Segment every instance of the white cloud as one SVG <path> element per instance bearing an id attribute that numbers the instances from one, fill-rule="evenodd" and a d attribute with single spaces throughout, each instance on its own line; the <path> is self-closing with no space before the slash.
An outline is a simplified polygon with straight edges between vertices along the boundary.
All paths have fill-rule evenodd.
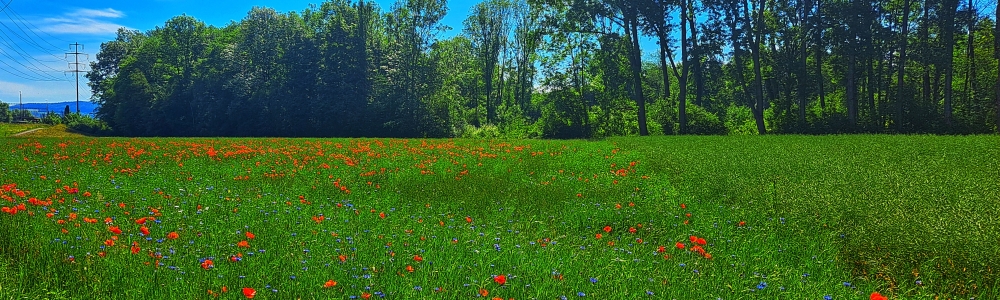
<path id="1" fill-rule="evenodd" d="M 112 19 L 121 18 L 126 15 L 122 12 L 111 8 L 101 9 L 89 9 L 81 8 L 66 13 L 58 17 L 51 17 L 42 19 L 40 29 L 46 32 L 64 34 L 90 34 L 94 35 L 111 34 L 115 34 L 118 29 L 125 26 L 115 23 L 106 19 Z"/>
<path id="2" fill-rule="evenodd" d="M 123 12 L 110 8 L 100 10 L 90 9 L 78 9 L 75 11 L 68 14 L 73 15 L 77 17 L 86 18 L 102 17 L 107 18 L 119 18 L 125 16 Z"/>

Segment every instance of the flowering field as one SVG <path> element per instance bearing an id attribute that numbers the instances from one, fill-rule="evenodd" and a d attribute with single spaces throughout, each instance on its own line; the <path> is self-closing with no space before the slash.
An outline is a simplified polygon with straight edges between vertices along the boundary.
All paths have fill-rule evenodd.
<path id="1" fill-rule="evenodd" d="M 0 139 L 0 298 L 169 298 L 184 299 L 443 298 L 558 299 L 562 298 L 649 299 L 858 299 L 996 296 L 999 241 L 997 137 L 697 137 L 595 141 L 497 141 L 362 139 Z"/>

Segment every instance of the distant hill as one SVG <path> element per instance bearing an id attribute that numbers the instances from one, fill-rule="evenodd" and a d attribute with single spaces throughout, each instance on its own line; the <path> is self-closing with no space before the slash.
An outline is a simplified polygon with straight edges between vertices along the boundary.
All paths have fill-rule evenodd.
<path id="1" fill-rule="evenodd" d="M 15 110 L 23 109 L 27 110 L 37 117 L 41 118 L 50 111 L 62 115 L 66 106 L 69 105 L 71 112 L 76 112 L 76 101 L 69 101 L 68 102 L 48 103 L 24 103 L 23 107 L 16 103 L 10 104 L 10 109 Z M 80 101 L 79 104 L 80 113 L 93 116 L 93 115 L 97 108 L 97 104 L 87 101 Z"/>

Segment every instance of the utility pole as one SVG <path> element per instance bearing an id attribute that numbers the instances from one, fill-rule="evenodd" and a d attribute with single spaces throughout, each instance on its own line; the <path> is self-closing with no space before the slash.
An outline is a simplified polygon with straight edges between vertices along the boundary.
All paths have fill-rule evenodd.
<path id="1" fill-rule="evenodd" d="M 79 51 L 79 50 L 83 45 L 78 43 L 70 44 L 74 51 L 66 53 L 65 56 L 71 55 L 75 55 L 75 62 L 69 64 L 72 69 L 65 72 L 71 72 L 75 73 L 76 81 L 76 111 L 79 115 L 80 112 L 79 103 L 79 73 L 86 71 L 80 70 L 81 63 L 79 61 L 79 55 L 83 54 L 84 56 L 88 55 Z M 89 58 L 88 56 L 85 60 Z"/>

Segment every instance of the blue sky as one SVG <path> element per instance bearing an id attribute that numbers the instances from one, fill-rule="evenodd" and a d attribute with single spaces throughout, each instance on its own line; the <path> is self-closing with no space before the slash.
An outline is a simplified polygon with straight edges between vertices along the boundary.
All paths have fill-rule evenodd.
<path id="1" fill-rule="evenodd" d="M 101 43 L 114 39 L 116 30 L 121 27 L 146 31 L 161 25 L 171 17 L 184 14 L 194 17 L 210 25 L 221 27 L 232 21 L 240 21 L 253 6 L 271 7 L 281 12 L 300 11 L 321 0 L 250 1 L 230 0 L 140 0 L 136 1 L 116 0 L 67 1 L 62 0 L 0 0 L 0 7 L 8 6 L 0 15 L 0 102 L 18 103 L 18 92 L 22 91 L 24 103 L 49 103 L 75 100 L 76 94 L 73 73 L 65 73 L 74 57 L 63 54 L 71 50 L 69 44 L 77 42 L 84 45 L 81 52 L 89 54 L 89 59 L 94 59 Z M 449 11 L 442 23 L 453 28 L 444 36 L 452 36 L 461 32 L 462 22 L 478 0 L 450 0 Z M 80 99 L 85 100 L 91 97 L 85 78 L 80 74 Z M 394 0 L 376 0 L 383 10 L 389 10 Z M 656 47 L 652 42 L 646 42 L 643 48 Z M 81 61 L 88 57 L 80 55 Z"/>

